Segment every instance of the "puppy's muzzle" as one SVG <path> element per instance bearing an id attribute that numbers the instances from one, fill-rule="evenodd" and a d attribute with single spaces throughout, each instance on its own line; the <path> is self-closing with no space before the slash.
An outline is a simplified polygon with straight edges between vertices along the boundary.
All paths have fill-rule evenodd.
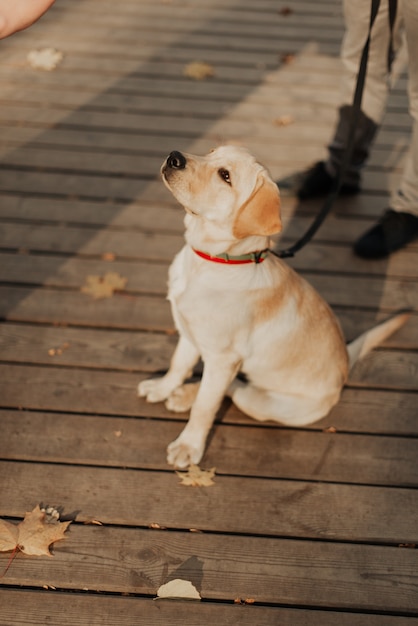
<path id="1" fill-rule="evenodd" d="M 185 169 L 187 161 L 185 157 L 181 152 L 177 151 L 172 151 L 169 155 L 166 162 L 166 169 L 180 170 Z"/>

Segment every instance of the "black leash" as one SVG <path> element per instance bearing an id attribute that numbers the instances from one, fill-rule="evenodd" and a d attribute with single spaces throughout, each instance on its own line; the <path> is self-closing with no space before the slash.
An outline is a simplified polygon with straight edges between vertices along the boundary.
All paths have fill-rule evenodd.
<path id="1" fill-rule="evenodd" d="M 365 81 L 371 36 L 371 32 L 380 6 L 380 0 L 371 0 L 371 10 L 368 36 L 363 49 L 359 68 L 352 106 L 347 144 L 344 152 L 340 170 L 334 184 L 321 209 L 313 222 L 303 236 L 294 244 L 290 248 L 277 252 L 270 250 L 276 257 L 283 258 L 293 257 L 296 253 L 310 241 L 327 216 L 339 194 L 342 183 L 353 152 L 354 144 L 355 131 L 361 109 L 361 104 Z M 388 67 L 390 69 L 393 58 L 393 50 L 392 37 L 393 27 L 396 15 L 397 0 L 389 0 L 389 21 L 391 34 L 389 51 L 388 56 Z"/>

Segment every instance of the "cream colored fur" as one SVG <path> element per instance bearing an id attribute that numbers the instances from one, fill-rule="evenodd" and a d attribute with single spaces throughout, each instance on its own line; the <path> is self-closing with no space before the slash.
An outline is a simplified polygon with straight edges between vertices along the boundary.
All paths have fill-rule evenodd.
<path id="1" fill-rule="evenodd" d="M 304 426 L 324 417 L 338 401 L 350 367 L 355 361 L 406 321 L 406 316 L 382 324 L 362 336 L 347 348 L 338 322 L 327 304 L 315 290 L 285 263 L 271 254 L 260 264 L 225 265 L 200 258 L 193 249 L 212 255 L 223 253 L 239 255 L 269 248 L 269 236 L 281 230 L 279 191 L 267 172 L 245 149 L 225 145 L 203 157 L 184 154 L 184 164 L 175 167 L 167 161 L 161 169 L 164 182 L 185 209 L 186 244 L 175 258 L 170 268 L 168 297 L 171 303 L 174 320 L 180 337 L 167 374 L 161 378 L 142 381 L 137 392 L 151 402 L 166 401 L 167 408 L 174 411 L 191 410 L 189 421 L 177 439 L 168 446 L 168 462 L 180 468 L 199 462 L 204 452 L 206 439 L 224 395 L 229 396 L 240 409 L 257 420 L 272 420 L 291 426 Z M 200 357 L 205 365 L 200 384 L 184 384 Z M 239 372 L 245 373 L 247 383 L 236 377 Z"/>

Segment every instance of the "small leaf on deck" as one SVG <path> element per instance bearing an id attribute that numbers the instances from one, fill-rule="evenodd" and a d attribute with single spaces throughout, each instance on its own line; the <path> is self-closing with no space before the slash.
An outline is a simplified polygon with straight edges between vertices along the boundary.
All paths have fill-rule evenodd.
<path id="1" fill-rule="evenodd" d="M 27 57 L 29 64 L 32 68 L 46 71 L 50 71 L 56 68 L 58 64 L 62 61 L 63 57 L 64 56 L 62 52 L 53 48 L 46 48 L 30 51 Z"/>
<path id="2" fill-rule="evenodd" d="M 195 80 L 204 80 L 208 78 L 213 77 L 215 74 L 214 68 L 210 64 L 203 62 L 192 62 L 185 67 L 183 71 L 184 75 Z"/>
<path id="3" fill-rule="evenodd" d="M 181 484 L 186 486 L 201 487 L 208 487 L 214 485 L 213 477 L 214 477 L 216 468 L 212 468 L 209 470 L 203 470 L 199 468 L 199 466 L 193 464 L 189 466 L 188 470 L 184 472 L 176 471 L 176 473 L 181 479 Z"/>
<path id="4" fill-rule="evenodd" d="M 181 579 L 175 579 L 160 586 L 157 592 L 157 599 L 161 598 L 198 600 L 202 599 L 198 591 L 190 581 Z"/>
<path id="5" fill-rule="evenodd" d="M 108 272 L 103 276 L 91 275 L 87 276 L 86 283 L 81 289 L 82 293 L 90 295 L 95 299 L 110 298 L 115 291 L 124 289 L 128 280 L 115 272 Z"/>

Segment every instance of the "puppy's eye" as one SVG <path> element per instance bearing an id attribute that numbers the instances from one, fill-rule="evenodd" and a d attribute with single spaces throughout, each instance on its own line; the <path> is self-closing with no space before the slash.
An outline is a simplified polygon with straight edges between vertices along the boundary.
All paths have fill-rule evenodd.
<path id="1" fill-rule="evenodd" d="M 229 171 L 223 168 L 222 168 L 218 170 L 218 172 L 219 176 L 227 183 L 231 185 L 231 180 Z"/>

